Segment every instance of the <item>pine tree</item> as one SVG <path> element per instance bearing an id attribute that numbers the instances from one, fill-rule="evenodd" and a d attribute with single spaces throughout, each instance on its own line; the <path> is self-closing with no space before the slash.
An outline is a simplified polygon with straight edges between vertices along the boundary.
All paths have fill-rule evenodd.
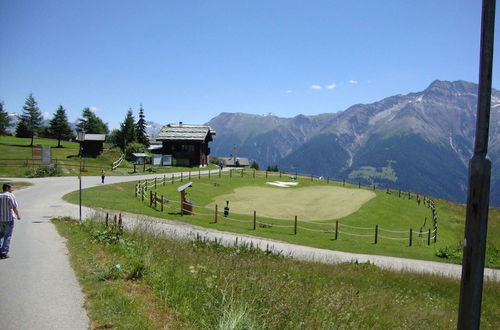
<path id="1" fill-rule="evenodd" d="M 135 122 L 132 111 L 130 108 L 125 118 L 124 122 L 121 123 L 120 127 L 120 131 L 117 138 L 118 139 L 117 144 L 122 150 L 125 150 L 126 146 L 130 143 L 138 141 L 137 140 L 135 126 Z"/>
<path id="2" fill-rule="evenodd" d="M 42 122 L 42 116 L 36 101 L 31 93 L 30 93 L 23 107 L 23 113 L 20 118 L 16 131 L 16 136 L 23 137 L 31 137 L 31 141 L 30 146 L 34 146 L 33 145 L 34 136 L 40 126 Z"/>
<path id="3" fill-rule="evenodd" d="M 61 104 L 55 113 L 54 116 L 50 122 L 49 128 L 49 132 L 50 136 L 58 140 L 58 148 L 61 147 L 60 140 L 66 140 L 72 137 L 73 132 L 68 122 L 66 111 Z"/>
<path id="4" fill-rule="evenodd" d="M 0 135 L 6 135 L 7 132 L 6 129 L 9 125 L 10 127 L 10 119 L 7 112 L 5 111 L 4 110 L 4 103 L 2 102 L 0 102 Z"/>
<path id="5" fill-rule="evenodd" d="M 147 147 L 149 146 L 149 139 L 146 130 L 146 123 L 145 119 L 144 110 L 141 103 L 139 111 L 139 118 L 135 126 L 136 130 L 137 141 Z"/>
<path id="6" fill-rule="evenodd" d="M 82 116 L 83 118 L 78 118 L 77 130 L 82 130 L 89 134 L 108 134 L 109 130 L 107 125 L 87 107 L 83 109 Z"/>

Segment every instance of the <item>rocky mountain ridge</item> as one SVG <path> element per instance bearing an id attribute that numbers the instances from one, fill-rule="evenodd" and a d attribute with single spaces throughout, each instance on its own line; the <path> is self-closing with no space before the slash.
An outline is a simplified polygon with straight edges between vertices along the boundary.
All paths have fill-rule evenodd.
<path id="1" fill-rule="evenodd" d="M 207 123 L 217 131 L 217 136 L 211 146 L 213 156 L 225 156 L 235 152 L 241 156 L 255 159 L 262 166 L 278 164 L 280 169 L 336 178 L 345 178 L 366 183 L 375 183 L 450 199 L 459 202 L 465 202 L 468 161 L 472 154 L 477 102 L 477 84 L 462 81 L 435 81 L 421 92 L 392 96 L 375 103 L 355 105 L 342 112 L 322 114 L 313 116 L 298 115 L 292 118 L 281 118 L 274 116 L 262 116 L 239 113 L 222 113 Z M 492 182 L 492 200 L 500 206 L 500 181 L 495 170 L 500 155 L 500 92 L 493 89 L 490 131 L 490 156 L 494 163 L 494 176 Z"/>

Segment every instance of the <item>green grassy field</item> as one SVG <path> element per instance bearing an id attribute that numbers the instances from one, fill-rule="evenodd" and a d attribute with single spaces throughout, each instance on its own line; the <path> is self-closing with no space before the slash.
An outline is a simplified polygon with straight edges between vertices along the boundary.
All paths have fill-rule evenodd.
<path id="1" fill-rule="evenodd" d="M 28 177 L 33 176 L 35 171 L 39 168 L 46 168 L 46 165 L 41 166 L 33 165 L 32 154 L 32 149 L 29 145 L 32 139 L 26 138 L 19 138 L 8 136 L 0 136 L 0 177 Z M 54 163 L 58 169 L 56 175 L 61 176 L 73 176 L 78 175 L 80 167 L 80 160 L 78 156 L 79 144 L 74 142 L 61 141 L 61 148 L 57 148 L 57 140 L 51 139 L 34 139 L 33 145 L 51 146 L 53 164 Z M 122 176 L 144 174 L 142 166 L 137 166 L 137 173 L 133 172 L 134 168 L 132 164 L 125 159 L 117 169 L 111 171 L 112 163 L 120 157 L 121 153 L 119 150 L 106 150 L 96 158 L 82 158 L 82 164 L 86 171 L 81 174 L 87 176 L 91 175 L 93 176 L 100 175 L 102 170 L 106 171 L 106 175 L 117 175 Z M 180 167 L 172 167 L 154 166 L 146 165 L 147 174 L 155 172 L 160 173 L 166 173 L 182 171 L 196 171 L 199 169 Z M 40 161 L 35 161 L 36 165 Z"/>
<path id="2" fill-rule="evenodd" d="M 103 226 L 102 222 L 88 221 L 81 224 L 66 218 L 53 221 L 61 234 L 66 238 L 71 261 L 86 297 L 85 305 L 92 323 L 90 328 L 109 327 L 120 329 L 362 329 L 455 329 L 457 322 L 460 282 L 452 279 L 401 272 L 384 271 L 372 265 L 352 263 L 333 265 L 296 261 L 246 247 L 229 248 L 208 242 L 186 242 L 166 239 L 138 230 L 118 235 L 116 231 Z M 481 329 L 499 329 L 500 283 L 485 281 L 481 317 Z"/>
<path id="3" fill-rule="evenodd" d="M 223 173 L 221 178 L 214 172 L 209 179 L 203 175 L 200 180 L 195 174 L 191 178 L 193 185 L 188 190 L 188 199 L 193 202 L 195 215 L 180 215 L 179 193 L 175 190 L 190 178 L 184 178 L 184 182 L 170 182 L 168 175 L 166 185 L 157 184 L 157 189 L 149 188 L 168 201 L 162 212 L 159 202 L 155 208 L 149 207 L 149 201 L 134 196 L 137 181 L 114 185 L 92 188 L 84 191 L 84 204 L 89 206 L 122 211 L 181 221 L 208 228 L 258 236 L 315 247 L 350 252 L 373 254 L 458 263 L 462 261 L 460 256 L 464 225 L 464 207 L 447 201 L 436 199 L 436 207 L 439 218 L 437 242 L 427 245 L 427 231 L 432 225 L 431 210 L 422 202 L 418 204 L 415 194 L 409 199 L 407 194 L 400 197 L 398 193 L 354 187 L 337 183 L 298 178 L 297 187 L 283 188 L 269 186 L 265 182 L 277 180 L 288 181 L 285 177 L 266 177 L 262 174 L 253 177 L 252 172 L 247 170 L 242 178 L 238 171 L 233 174 Z M 237 205 L 233 208 L 230 200 L 230 218 L 224 218 L 221 212 L 226 203 L 219 196 L 227 197 L 237 193 L 241 187 L 251 187 L 267 191 L 267 197 L 260 201 L 262 209 L 273 207 L 273 195 L 286 189 L 290 192 L 306 189 L 350 189 L 355 192 L 359 190 L 377 195 L 351 214 L 338 218 L 333 210 L 330 220 L 310 221 L 318 218 L 314 210 L 328 209 L 338 201 L 318 200 L 322 203 L 301 205 L 299 200 L 290 200 L 291 205 L 308 210 L 309 217 L 298 217 L 297 233 L 295 236 L 294 217 L 265 218 L 260 215 L 259 206 L 254 204 L 258 222 L 254 231 L 253 216 L 246 210 L 238 210 Z M 500 213 L 498 209 L 491 209 L 488 232 L 487 267 L 500 268 Z M 75 192 L 64 197 L 70 202 L 77 203 L 79 195 Z M 341 225 L 338 239 L 334 240 L 335 223 L 337 219 Z M 379 228 L 378 242 L 374 245 L 374 234 L 376 224 Z M 412 246 L 409 246 L 409 228 L 414 230 Z M 216 223 L 214 204 L 217 200 L 218 212 Z M 421 238 L 417 233 L 422 226 L 424 232 Z M 443 258 L 436 256 L 437 251 L 442 251 Z M 289 209 L 283 209 L 282 215 L 287 215 Z M 354 229 L 349 227 L 358 227 L 367 229 Z M 147 190 L 146 197 L 151 193 Z"/>

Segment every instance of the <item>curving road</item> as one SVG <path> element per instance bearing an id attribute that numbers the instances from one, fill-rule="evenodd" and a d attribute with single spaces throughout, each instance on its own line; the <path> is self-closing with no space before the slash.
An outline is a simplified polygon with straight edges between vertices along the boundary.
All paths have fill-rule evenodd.
<path id="1" fill-rule="evenodd" d="M 9 259 L 0 260 L 0 329 L 88 329 L 90 325 L 84 306 L 84 298 L 68 259 L 65 241 L 58 234 L 49 220 L 54 217 L 67 215 L 76 218 L 80 215 L 78 206 L 66 203 L 60 198 L 65 194 L 78 189 L 78 179 L 74 177 L 58 177 L 52 178 L 28 179 L 24 178 L 11 180 L 30 182 L 35 185 L 14 192 L 20 205 L 21 221 L 16 221 Z M 226 245 L 249 244 L 264 249 L 271 249 L 297 259 L 329 263 L 349 262 L 353 261 L 368 262 L 389 270 L 429 273 L 455 278 L 460 278 L 462 266 L 435 262 L 381 256 L 347 253 L 307 247 L 248 236 L 204 229 L 185 224 L 129 214 L 124 214 L 124 222 L 129 228 L 148 220 L 148 229 L 186 239 L 193 239 L 199 235 Z M 152 175 L 129 177 L 106 177 L 106 184 L 136 180 L 155 177 Z M 101 185 L 99 177 L 83 177 L 82 182 L 83 188 Z M 491 280 L 500 281 L 500 270 L 485 269 L 485 277 Z M 83 217 L 95 213 L 94 210 L 83 208 Z"/>

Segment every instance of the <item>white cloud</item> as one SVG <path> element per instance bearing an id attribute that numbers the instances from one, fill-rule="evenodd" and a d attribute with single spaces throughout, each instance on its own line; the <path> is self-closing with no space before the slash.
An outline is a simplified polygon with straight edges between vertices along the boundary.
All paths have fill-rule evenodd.
<path id="1" fill-rule="evenodd" d="M 94 113 L 98 111 L 96 107 L 89 107 L 89 110 Z"/>
<path id="2" fill-rule="evenodd" d="M 320 90 L 323 88 L 319 85 L 313 85 L 312 84 L 311 89 L 316 90 Z"/>
<path id="3" fill-rule="evenodd" d="M 337 87 L 338 86 L 334 83 L 332 83 L 324 87 L 327 89 L 333 89 Z"/>
<path id="4" fill-rule="evenodd" d="M 349 80 L 349 83 L 352 84 L 356 84 L 359 82 L 356 80 Z"/>
<path id="5" fill-rule="evenodd" d="M 288 94 L 291 94 L 292 92 L 292 90 L 286 90 L 287 95 Z"/>
<path id="6" fill-rule="evenodd" d="M 49 112 L 44 112 L 42 115 L 44 120 L 50 118 L 50 116 Z"/>

